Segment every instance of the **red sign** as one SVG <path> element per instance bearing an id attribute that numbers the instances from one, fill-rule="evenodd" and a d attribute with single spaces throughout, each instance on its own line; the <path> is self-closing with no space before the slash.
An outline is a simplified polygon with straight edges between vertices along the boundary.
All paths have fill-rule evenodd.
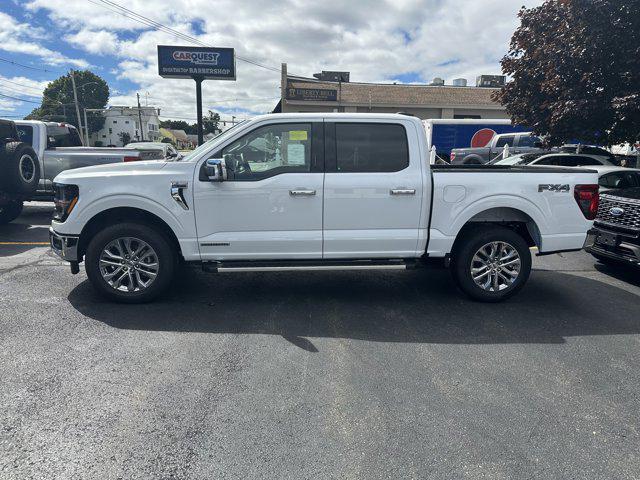
<path id="1" fill-rule="evenodd" d="M 495 131 L 489 128 L 485 128 L 476 132 L 473 136 L 471 140 L 471 148 L 479 148 L 486 147 L 490 142 L 493 137 L 496 133 Z"/>

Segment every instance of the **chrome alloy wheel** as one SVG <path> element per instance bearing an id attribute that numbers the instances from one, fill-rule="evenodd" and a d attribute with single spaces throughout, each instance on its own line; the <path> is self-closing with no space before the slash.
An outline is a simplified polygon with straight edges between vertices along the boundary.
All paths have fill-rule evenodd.
<path id="1" fill-rule="evenodd" d="M 100 272 L 104 280 L 114 289 L 125 292 L 137 292 L 147 289 L 157 277 L 159 269 L 159 261 L 155 250 L 147 243 L 137 238 L 131 237 L 123 237 L 112 241 L 105 246 L 100 256 L 99 263 Z"/>
<path id="2" fill-rule="evenodd" d="M 19 173 L 22 179 L 26 183 L 31 183 L 34 178 L 36 170 L 35 162 L 33 158 L 29 155 L 24 154 L 19 161 Z"/>
<path id="3" fill-rule="evenodd" d="M 470 265 L 471 275 L 475 283 L 485 291 L 496 292 L 503 290 L 511 286 L 519 276 L 521 268 L 521 261 L 519 253 L 511 244 L 500 241 L 495 241 L 486 244 L 479 249 L 477 251 L 473 257 Z"/>

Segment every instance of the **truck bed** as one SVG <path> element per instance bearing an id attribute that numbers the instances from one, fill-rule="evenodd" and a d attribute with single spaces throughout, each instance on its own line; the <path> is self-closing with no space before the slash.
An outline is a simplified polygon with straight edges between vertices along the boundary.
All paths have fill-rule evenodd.
<path id="1" fill-rule="evenodd" d="M 447 172 L 451 172 L 462 173 L 466 172 L 483 173 L 494 173 L 498 172 L 509 173 L 598 173 L 594 170 L 586 168 L 564 167 L 542 166 L 523 166 L 501 165 L 450 165 L 435 164 L 430 166 L 434 173 Z"/>

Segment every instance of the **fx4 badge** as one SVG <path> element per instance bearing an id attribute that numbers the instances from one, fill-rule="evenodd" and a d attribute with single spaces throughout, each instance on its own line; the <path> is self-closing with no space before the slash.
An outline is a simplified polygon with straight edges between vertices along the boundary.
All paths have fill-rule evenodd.
<path id="1" fill-rule="evenodd" d="M 540 184 L 538 187 L 538 192 L 550 191 L 551 192 L 569 192 L 570 188 L 569 184 Z"/>

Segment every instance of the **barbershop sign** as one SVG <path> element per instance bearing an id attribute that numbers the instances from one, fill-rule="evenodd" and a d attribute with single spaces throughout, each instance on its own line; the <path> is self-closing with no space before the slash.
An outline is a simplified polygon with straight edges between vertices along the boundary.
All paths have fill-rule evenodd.
<path id="1" fill-rule="evenodd" d="M 158 61 L 159 75 L 165 78 L 194 78 L 224 80 L 236 80 L 235 56 L 233 48 L 170 46 L 158 45 Z"/>

